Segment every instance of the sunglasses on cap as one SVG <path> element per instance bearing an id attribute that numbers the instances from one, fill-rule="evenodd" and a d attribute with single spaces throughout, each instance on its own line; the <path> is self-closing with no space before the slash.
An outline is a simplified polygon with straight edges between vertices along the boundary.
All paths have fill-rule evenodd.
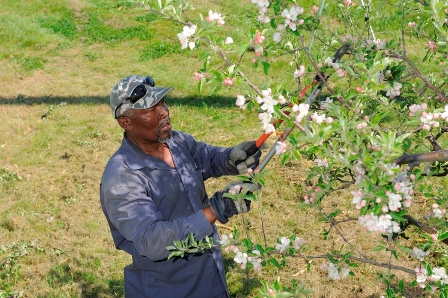
<path id="1" fill-rule="evenodd" d="M 155 82 L 151 76 L 146 76 L 143 82 L 135 87 L 134 88 L 131 92 L 131 95 L 125 100 L 116 107 L 114 112 L 115 118 L 118 118 L 116 114 L 116 111 L 127 101 L 128 101 L 132 104 L 136 103 L 137 101 L 145 96 L 147 92 L 145 85 L 150 85 L 148 86 L 153 87 L 155 86 Z"/>

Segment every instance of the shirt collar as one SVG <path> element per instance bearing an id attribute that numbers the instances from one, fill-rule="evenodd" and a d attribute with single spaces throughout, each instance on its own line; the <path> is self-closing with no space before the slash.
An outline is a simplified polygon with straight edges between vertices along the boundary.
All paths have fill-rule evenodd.
<path id="1" fill-rule="evenodd" d="M 162 168 L 169 167 L 167 164 L 160 160 L 145 153 L 128 139 L 124 133 L 122 143 L 120 149 L 122 155 L 125 162 L 131 170 L 139 170 L 143 168 L 147 167 L 151 169 L 157 169 Z M 169 141 L 168 139 L 168 144 L 171 149 L 175 145 L 171 137 Z"/>

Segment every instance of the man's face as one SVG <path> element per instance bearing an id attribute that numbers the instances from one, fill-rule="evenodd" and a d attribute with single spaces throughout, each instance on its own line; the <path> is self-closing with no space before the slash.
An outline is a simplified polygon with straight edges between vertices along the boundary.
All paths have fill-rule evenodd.
<path id="1" fill-rule="evenodd" d="M 163 98 L 156 106 L 146 109 L 136 109 L 133 111 L 134 117 L 130 118 L 131 130 L 127 130 L 128 137 L 136 138 L 139 142 L 148 143 L 153 143 L 157 142 L 161 143 L 165 143 L 171 138 L 171 127 L 168 107 Z"/>

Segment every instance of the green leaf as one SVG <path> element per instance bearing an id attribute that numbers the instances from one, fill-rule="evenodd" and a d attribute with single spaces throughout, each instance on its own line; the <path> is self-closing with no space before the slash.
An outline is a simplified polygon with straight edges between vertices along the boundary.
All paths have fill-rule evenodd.
<path id="1" fill-rule="evenodd" d="M 268 75 L 268 71 L 270 67 L 270 64 L 268 62 L 264 61 L 263 63 L 262 61 L 263 67 L 263 72 L 267 75 Z"/>
<path id="2" fill-rule="evenodd" d="M 438 240 L 442 241 L 448 238 L 448 231 L 444 231 L 446 232 L 443 232 L 438 235 Z"/>
<path id="3" fill-rule="evenodd" d="M 339 260 L 338 260 L 331 255 L 332 254 L 327 254 L 327 258 L 334 264 L 338 264 L 339 262 Z"/>
<path id="4" fill-rule="evenodd" d="M 201 93 L 203 84 L 203 80 L 199 80 L 198 84 L 198 88 L 196 89 L 198 89 L 198 93 Z"/>
<path id="5" fill-rule="evenodd" d="M 397 220 L 398 221 L 403 222 L 407 220 L 402 217 L 407 214 L 405 211 L 401 211 L 399 212 L 391 212 L 389 213 L 393 219 Z"/>
<path id="6" fill-rule="evenodd" d="M 210 55 L 210 52 L 205 52 L 201 54 L 199 58 L 199 62 L 201 60 L 207 59 Z"/>
<path id="7" fill-rule="evenodd" d="M 270 264 L 271 263 L 278 268 L 281 269 L 281 266 L 275 258 L 270 258 L 272 259 L 269 259 Z"/>
<path id="8" fill-rule="evenodd" d="M 342 212 L 342 211 L 338 209 L 334 211 L 329 214 L 328 213 L 328 217 L 333 219 Z"/>

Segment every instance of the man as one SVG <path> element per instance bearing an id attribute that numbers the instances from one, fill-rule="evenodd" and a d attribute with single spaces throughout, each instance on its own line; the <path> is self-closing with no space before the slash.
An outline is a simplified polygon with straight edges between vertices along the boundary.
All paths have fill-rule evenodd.
<path id="1" fill-rule="evenodd" d="M 218 245 L 203 253 L 186 255 L 182 258 L 178 257 L 167 259 L 170 253 L 165 247 L 172 245 L 174 241 L 186 239 L 192 232 L 196 240 L 201 240 L 208 236 L 217 244 L 219 239 L 214 221 L 218 220 L 224 223 L 233 215 L 249 211 L 251 202 L 247 200 L 234 201 L 223 194 L 236 185 L 250 192 L 258 190 L 259 186 L 251 183 L 233 182 L 222 191 L 216 193 L 209 201 L 203 182 L 208 178 L 243 173 L 257 165 L 261 154 L 254 142 L 246 142 L 231 148 L 222 148 L 196 141 L 191 135 L 172 130 L 168 108 L 165 102 L 165 96 L 171 87 L 156 87 L 152 78 L 133 75 L 125 78 L 118 82 L 111 93 L 110 100 L 111 110 L 118 123 L 124 130 L 124 136 L 120 147 L 109 160 L 104 171 L 100 188 L 100 199 L 103 210 L 109 224 L 112 236 L 117 249 L 124 250 L 132 256 L 133 263 L 124 268 L 125 296 L 129 298 L 148 297 L 162 298 L 189 297 L 228 297 L 228 293 L 221 252 Z"/>

